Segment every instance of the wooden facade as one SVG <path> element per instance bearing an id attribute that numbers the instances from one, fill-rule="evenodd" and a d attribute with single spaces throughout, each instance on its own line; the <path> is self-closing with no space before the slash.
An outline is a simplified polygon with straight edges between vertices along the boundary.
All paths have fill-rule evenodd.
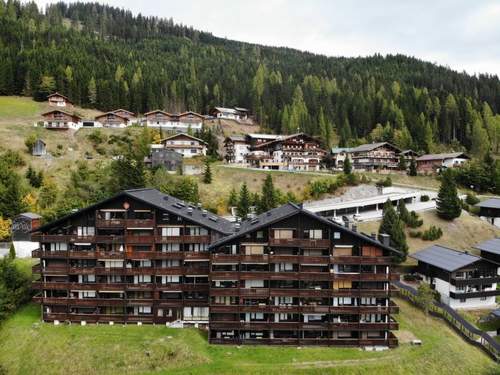
<path id="1" fill-rule="evenodd" d="M 347 156 L 352 160 L 353 169 L 364 170 L 397 169 L 399 164 L 399 155 L 401 151 L 395 146 L 387 142 L 382 142 L 378 143 L 366 144 L 350 149 Z"/>
<path id="2" fill-rule="evenodd" d="M 392 347 L 397 345 L 397 340 L 391 331 L 399 327 L 391 316 L 399 310 L 391 299 L 392 291 L 389 281 L 398 279 L 398 275 L 392 271 L 393 251 L 376 241 L 321 218 L 294 205 L 290 204 L 270 211 L 242 225 L 240 231 L 211 245 L 210 260 L 210 304 L 209 339 L 211 343 L 230 344 L 322 345 L 343 346 L 379 345 Z"/>
<path id="3" fill-rule="evenodd" d="M 183 133 L 190 131 L 188 130 L 197 131 L 202 129 L 205 117 L 198 113 L 189 111 L 176 114 L 170 113 L 160 110 L 155 110 L 144 114 L 144 121 L 146 126 L 151 127 L 163 128 L 168 131 Z"/>
<path id="4" fill-rule="evenodd" d="M 48 129 L 56 130 L 60 130 L 77 129 L 81 120 L 82 119 L 78 116 L 62 110 L 53 110 L 42 114 L 43 120 L 43 126 Z"/>
<path id="5" fill-rule="evenodd" d="M 207 147 L 206 142 L 188 134 L 180 133 L 166 138 L 161 141 L 163 148 L 167 150 L 174 151 L 181 154 L 186 158 L 190 158 L 196 156 L 202 156 L 206 155 Z"/>
<path id="6" fill-rule="evenodd" d="M 128 126 L 132 119 L 128 116 L 113 112 L 108 112 L 101 115 L 95 117 L 95 121 L 102 127 L 118 127 L 122 128 Z"/>
<path id="7" fill-rule="evenodd" d="M 49 106 L 60 107 L 65 107 L 72 106 L 73 104 L 69 99 L 69 98 L 63 95 L 56 92 L 48 96 L 47 98 Z"/>

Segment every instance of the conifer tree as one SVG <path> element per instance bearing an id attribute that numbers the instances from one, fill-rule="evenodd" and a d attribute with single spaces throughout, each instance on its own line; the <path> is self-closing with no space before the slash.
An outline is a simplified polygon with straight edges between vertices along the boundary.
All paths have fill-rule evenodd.
<path id="1" fill-rule="evenodd" d="M 403 199 L 402 198 L 399 202 L 398 207 L 398 211 L 399 217 L 403 223 L 407 224 L 410 220 L 410 214 Z"/>
<path id="2" fill-rule="evenodd" d="M 406 159 L 405 159 L 404 155 L 400 155 L 398 166 L 401 171 L 406 171 L 407 167 Z"/>
<path id="3" fill-rule="evenodd" d="M 240 189 L 238 200 L 237 209 L 237 214 L 241 219 L 245 219 L 247 218 L 249 213 L 250 213 L 250 194 L 247 186 L 246 183 L 243 183 Z"/>
<path id="4" fill-rule="evenodd" d="M 13 243 L 11 243 L 9 250 L 9 257 L 10 259 L 14 259 L 16 258 L 16 254 L 15 249 Z"/>
<path id="5" fill-rule="evenodd" d="M 436 199 L 437 207 L 437 213 L 440 218 L 447 220 L 452 220 L 459 217 L 462 209 L 461 202 L 458 196 L 456 185 L 453 175 L 451 170 L 446 170 L 442 175 L 441 186 L 439 190 L 437 200 Z"/>
<path id="6" fill-rule="evenodd" d="M 350 175 L 352 172 L 352 166 L 351 161 L 349 156 L 348 155 L 344 161 L 343 167 L 343 171 L 345 175 Z"/>
<path id="7" fill-rule="evenodd" d="M 384 233 L 390 236 L 390 246 L 397 250 L 401 251 L 401 255 L 397 256 L 398 261 L 401 262 L 405 261 L 408 251 L 408 246 L 406 242 L 406 236 L 404 231 L 404 227 L 402 222 L 398 216 L 390 200 L 387 200 L 383 208 L 383 214 L 382 221 L 379 228 L 379 233 Z"/>
<path id="8" fill-rule="evenodd" d="M 409 177 L 410 176 L 417 176 L 417 170 L 416 163 L 413 157 L 410 162 L 410 164 L 408 172 Z"/>
<path id="9" fill-rule="evenodd" d="M 265 212 L 277 206 L 276 191 L 275 191 L 271 174 L 268 174 L 266 177 L 262 186 L 262 191 L 258 206 L 259 210 L 259 214 Z"/>
<path id="10" fill-rule="evenodd" d="M 210 184 L 212 181 L 212 176 L 210 164 L 209 160 L 207 159 L 205 162 L 205 170 L 204 174 L 203 181 L 205 184 Z"/>
<path id="11" fill-rule="evenodd" d="M 238 202 L 238 195 L 236 191 L 233 186 L 230 192 L 230 194 L 228 200 L 228 206 L 233 207 L 237 206 Z"/>

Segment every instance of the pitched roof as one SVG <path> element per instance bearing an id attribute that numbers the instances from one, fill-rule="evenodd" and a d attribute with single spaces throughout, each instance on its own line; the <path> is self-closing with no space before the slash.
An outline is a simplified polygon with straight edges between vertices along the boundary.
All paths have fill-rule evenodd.
<path id="1" fill-rule="evenodd" d="M 72 114 L 66 111 L 59 109 L 54 109 L 47 112 L 41 114 L 41 116 L 44 116 L 55 112 L 59 112 L 75 118 L 81 119 L 81 117 L 75 114 Z"/>
<path id="2" fill-rule="evenodd" d="M 115 111 L 111 111 L 102 114 L 95 117 L 95 121 L 96 120 L 102 117 L 109 115 L 113 115 L 121 118 L 127 121 L 131 120 L 129 119 L 130 118 L 125 116 L 114 112 Z"/>
<path id="3" fill-rule="evenodd" d="M 469 157 L 462 152 L 453 152 L 455 153 L 450 153 L 430 154 L 426 154 L 421 156 L 416 159 L 418 161 L 441 160 L 449 159 L 454 158 L 461 156 L 467 159 L 469 159 Z"/>
<path id="4" fill-rule="evenodd" d="M 171 114 L 165 111 L 158 109 L 157 110 L 153 110 L 145 113 L 144 115 L 147 116 L 151 114 L 157 113 L 161 113 L 168 116 L 171 116 Z"/>
<path id="5" fill-rule="evenodd" d="M 63 98 L 67 101 L 71 103 L 73 102 L 68 98 L 68 97 L 57 92 L 53 93 L 47 96 L 47 98 L 49 98 L 55 96 L 59 96 Z"/>
<path id="6" fill-rule="evenodd" d="M 500 238 L 494 238 L 482 242 L 474 246 L 474 248 L 490 253 L 500 255 Z"/>
<path id="7" fill-rule="evenodd" d="M 303 136 L 304 138 L 308 138 L 309 140 L 313 140 L 319 142 L 317 139 L 304 133 L 294 133 L 296 134 L 286 135 L 281 135 L 277 136 L 277 138 L 273 140 L 255 145 L 254 148 L 260 148 L 265 147 L 271 144 L 285 141 L 292 138 L 299 136 Z"/>
<path id="8" fill-rule="evenodd" d="M 307 215 L 341 232 L 346 232 L 371 244 L 395 253 L 399 254 L 399 251 L 383 244 L 377 240 L 360 232 L 354 231 L 305 209 L 301 206 L 293 203 L 289 203 L 270 210 L 260 215 L 253 219 L 242 221 L 238 231 L 211 244 L 209 248 L 217 247 L 243 236 L 248 233 L 267 226 L 271 224 L 300 213 Z"/>
<path id="9" fill-rule="evenodd" d="M 474 263 L 482 259 L 477 256 L 463 252 L 438 245 L 432 245 L 432 246 L 412 254 L 409 256 L 421 262 L 426 263 L 445 270 L 451 272 Z"/>
<path id="10" fill-rule="evenodd" d="M 54 227 L 63 222 L 84 212 L 96 209 L 101 206 L 122 196 L 127 196 L 151 205 L 159 209 L 164 210 L 207 227 L 220 233 L 229 234 L 233 232 L 233 227 L 232 223 L 225 219 L 214 214 L 205 211 L 200 208 L 154 189 L 148 188 L 125 190 L 109 198 L 72 213 L 45 225 L 34 231 L 45 231 Z"/>
<path id="11" fill-rule="evenodd" d="M 30 212 L 27 212 L 17 215 L 20 216 L 26 217 L 32 219 L 37 219 L 42 218 L 42 216 L 35 213 Z"/>
<path id="12" fill-rule="evenodd" d="M 241 107 L 234 107 L 234 109 L 240 112 L 249 112 L 249 110 L 245 108 Z"/>
<path id="13" fill-rule="evenodd" d="M 500 198 L 490 198 L 486 200 L 478 203 L 474 206 L 480 207 L 489 208 L 500 208 Z"/>
<path id="14" fill-rule="evenodd" d="M 225 142 L 227 142 L 229 140 L 235 142 L 246 142 L 246 140 L 245 136 L 241 135 L 233 135 L 225 138 Z"/>
<path id="15" fill-rule="evenodd" d="M 112 113 L 123 112 L 124 112 L 132 116 L 135 116 L 135 113 L 132 112 L 124 109 L 118 108 L 120 109 L 118 109 L 111 111 Z"/>
<path id="16" fill-rule="evenodd" d="M 355 147 L 350 150 L 350 152 L 359 152 L 370 151 L 378 148 L 384 146 L 388 146 L 398 151 L 402 151 L 399 148 L 392 144 L 388 142 L 376 142 L 378 143 L 373 143 L 365 144 Z"/>
<path id="17" fill-rule="evenodd" d="M 272 140 L 276 139 L 280 137 L 280 135 L 270 134 L 266 134 L 248 133 L 250 134 L 246 134 L 251 138 L 266 139 Z"/>
<path id="18" fill-rule="evenodd" d="M 179 133 L 168 137 L 161 140 L 162 144 L 165 141 L 180 137 L 181 136 L 185 136 L 192 139 L 196 140 L 206 145 L 208 143 L 203 140 L 199 138 L 193 136 L 186 133 Z"/>
<path id="19" fill-rule="evenodd" d="M 334 147 L 331 149 L 331 153 L 334 154 L 345 152 L 349 152 L 353 149 L 351 148 L 344 148 L 338 147 Z"/>
<path id="20" fill-rule="evenodd" d="M 222 112 L 230 113 L 234 114 L 236 114 L 239 112 L 236 109 L 232 108 L 218 107 L 213 108 L 217 111 Z"/>

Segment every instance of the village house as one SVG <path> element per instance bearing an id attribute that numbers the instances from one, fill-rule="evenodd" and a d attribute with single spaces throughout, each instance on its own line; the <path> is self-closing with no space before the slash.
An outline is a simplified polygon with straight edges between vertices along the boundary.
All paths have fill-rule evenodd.
<path id="1" fill-rule="evenodd" d="M 224 142 L 225 158 L 226 162 L 231 163 L 243 164 L 246 163 L 246 157 L 249 152 L 250 146 L 245 136 L 230 136 L 225 138 Z"/>
<path id="2" fill-rule="evenodd" d="M 295 204 L 288 204 L 241 223 L 234 224 L 197 206 L 184 202 L 153 189 L 128 190 L 40 227 L 31 237 L 41 244 L 32 254 L 41 261 L 32 270 L 41 277 L 32 285 L 39 292 L 33 299 L 41 304 L 42 320 L 46 322 L 153 324 L 172 324 L 177 327 L 209 326 L 209 343 L 347 346 L 397 346 L 398 342 L 392 331 L 398 329 L 398 323 L 391 317 L 399 311 L 392 298 L 393 289 L 389 282 L 400 279 L 393 268 L 397 251 L 388 246 L 389 238 L 383 235 L 380 241 L 320 217 Z"/>
<path id="3" fill-rule="evenodd" d="M 348 157 L 351 148 L 342 148 L 336 147 L 331 149 L 331 153 L 333 165 L 334 170 L 335 169 L 342 169 L 344 165 L 345 161 Z"/>
<path id="4" fill-rule="evenodd" d="M 33 145 L 32 152 L 32 156 L 43 156 L 47 154 L 46 144 L 42 139 L 38 138 Z"/>
<path id="5" fill-rule="evenodd" d="M 163 148 L 161 144 L 160 147 L 151 147 L 151 154 L 145 158 L 145 165 L 149 167 L 154 168 L 161 166 L 170 172 L 175 172 L 179 170 L 183 167 L 183 156 L 181 153 Z"/>
<path id="6" fill-rule="evenodd" d="M 95 117 L 94 126 L 98 127 L 124 128 L 131 124 L 130 116 L 113 112 L 108 112 L 103 114 L 102 114 Z"/>
<path id="7" fill-rule="evenodd" d="M 47 96 L 47 98 L 49 106 L 59 107 L 63 107 L 72 106 L 73 104 L 69 99 L 69 98 L 57 92 Z"/>
<path id="8" fill-rule="evenodd" d="M 416 158 L 417 168 L 418 173 L 438 173 L 440 170 L 448 168 L 453 168 L 461 166 L 470 159 L 465 153 L 461 152 L 457 152 L 453 153 L 429 154 L 426 154 Z"/>
<path id="9" fill-rule="evenodd" d="M 400 152 L 399 157 L 403 156 L 408 166 L 412 159 L 413 160 L 417 160 L 415 159 L 419 156 L 418 153 L 410 149 L 408 149 Z"/>
<path id="10" fill-rule="evenodd" d="M 249 117 L 249 110 L 245 108 L 238 107 L 228 108 L 219 107 L 215 107 L 209 112 L 211 116 L 219 119 L 240 120 L 247 120 Z"/>
<path id="11" fill-rule="evenodd" d="M 352 161 L 353 168 L 359 170 L 364 170 L 368 171 L 386 169 L 397 169 L 399 164 L 399 155 L 401 151 L 399 148 L 387 142 L 375 143 L 365 144 L 352 148 L 348 151 L 348 155 Z"/>
<path id="12" fill-rule="evenodd" d="M 180 134 L 173 135 L 162 140 L 160 145 L 152 145 L 152 149 L 161 148 L 172 151 L 182 154 L 184 158 L 189 158 L 197 156 L 205 156 L 207 151 L 207 143 L 200 139 L 185 133 L 178 133 Z"/>
<path id="13" fill-rule="evenodd" d="M 279 136 L 274 140 L 266 142 L 259 142 L 250 148 L 250 152 L 246 156 L 247 161 L 251 167 L 266 169 L 287 170 L 318 171 L 322 160 L 327 152 L 321 148 L 321 142 L 318 140 L 303 133 L 298 133 L 287 136 Z"/>
<path id="14" fill-rule="evenodd" d="M 409 255 L 418 261 L 417 273 L 423 277 L 423 281 L 429 283 L 433 289 L 439 292 L 441 302 L 446 304 L 453 308 L 462 309 L 472 308 L 474 309 L 496 307 L 496 296 L 500 295 L 500 290 L 497 290 L 497 283 L 500 279 L 498 272 L 498 265 L 488 259 L 468 253 L 448 248 L 438 245 L 433 245 L 425 249 Z M 478 247 L 484 247 L 488 252 L 487 246 L 481 243 Z"/>
<path id="15" fill-rule="evenodd" d="M 111 112 L 116 114 L 120 116 L 128 118 L 128 119 L 132 124 L 132 122 L 136 122 L 137 120 L 135 113 L 132 112 L 124 109 L 118 109 L 111 111 Z"/>
<path id="16" fill-rule="evenodd" d="M 81 128 L 81 117 L 78 116 L 59 109 L 56 109 L 42 114 L 43 120 L 43 126 L 48 129 L 59 130 L 66 130 L 71 129 L 75 130 Z"/>
<path id="17" fill-rule="evenodd" d="M 198 131 L 202 130 L 203 124 L 205 118 L 203 115 L 189 111 L 178 114 L 173 114 L 160 110 L 156 110 L 145 113 L 143 122 L 148 127 L 158 128 L 173 132 L 186 133 L 190 131 Z"/>
<path id="18" fill-rule="evenodd" d="M 500 227 L 500 198 L 490 198 L 476 204 L 475 206 L 479 208 L 478 216 L 482 218 L 487 220 L 491 224 Z"/>

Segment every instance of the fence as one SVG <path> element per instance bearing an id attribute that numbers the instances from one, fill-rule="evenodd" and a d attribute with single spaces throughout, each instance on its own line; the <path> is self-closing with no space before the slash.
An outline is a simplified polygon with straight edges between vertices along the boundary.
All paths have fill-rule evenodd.
<path id="1" fill-rule="evenodd" d="M 500 343 L 486 333 L 480 330 L 462 317 L 453 309 L 447 305 L 435 300 L 429 311 L 433 315 L 442 318 L 457 332 L 468 342 L 479 347 L 489 355 L 496 361 L 500 362 Z M 418 306 L 417 300 L 416 299 L 417 291 L 413 288 L 400 282 L 393 282 L 400 290 L 400 295 L 407 300 Z"/>

